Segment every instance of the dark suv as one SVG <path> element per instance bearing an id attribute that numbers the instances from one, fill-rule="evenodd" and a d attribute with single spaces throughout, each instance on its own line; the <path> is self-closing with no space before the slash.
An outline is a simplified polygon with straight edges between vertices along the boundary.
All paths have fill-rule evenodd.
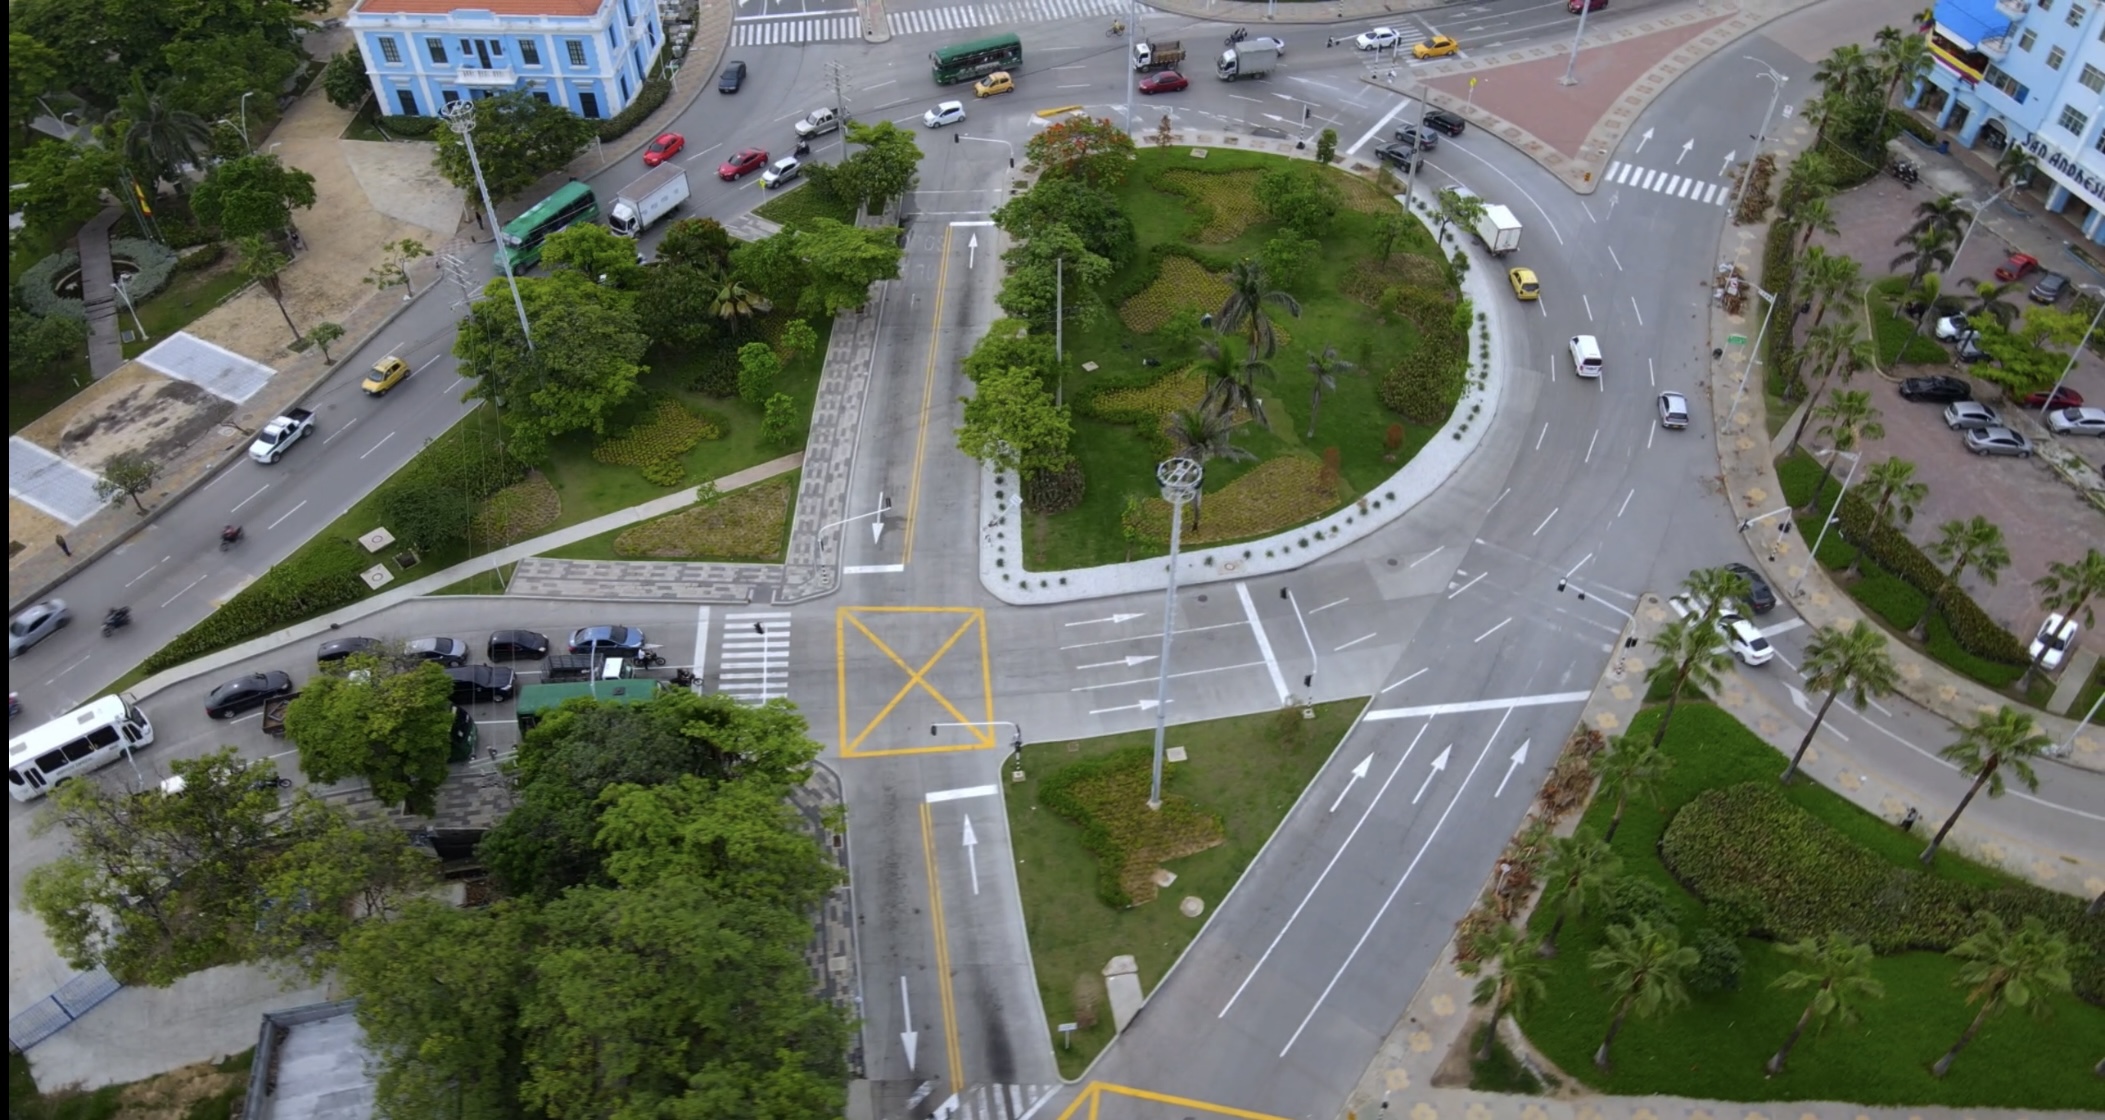
<path id="1" fill-rule="evenodd" d="M 486 652 L 489 661 L 528 660 L 538 660 L 547 656 L 550 650 L 549 639 L 540 633 L 526 630 L 501 630 L 492 633 L 487 641 Z"/>
<path id="2" fill-rule="evenodd" d="M 319 646 L 316 655 L 318 663 L 326 664 L 341 661 L 358 654 L 379 654 L 384 652 L 384 644 L 378 640 L 366 637 L 346 637 L 326 641 Z"/>
<path id="3" fill-rule="evenodd" d="M 1392 164 L 1400 171 L 1410 174 L 1418 160 L 1417 149 L 1411 143 L 1395 142 L 1378 146 L 1374 154 L 1378 160 Z"/>
<path id="4" fill-rule="evenodd" d="M 1958 378 L 1946 376 L 1908 377 L 1901 382 L 1899 393 L 1906 400 L 1918 402 L 1945 403 L 1972 399 L 1970 387 L 1967 382 Z"/>
<path id="5" fill-rule="evenodd" d="M 1466 130 L 1466 122 L 1462 117 L 1449 111 L 1436 109 L 1426 112 L 1422 118 L 1422 124 L 1452 137 L 1461 135 Z"/>

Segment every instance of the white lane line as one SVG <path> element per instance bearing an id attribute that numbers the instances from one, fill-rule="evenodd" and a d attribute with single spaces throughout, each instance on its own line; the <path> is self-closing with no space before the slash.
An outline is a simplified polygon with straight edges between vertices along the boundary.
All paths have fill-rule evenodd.
<path id="1" fill-rule="evenodd" d="M 1370 816 L 1430 725 L 1428 719 L 1398 759 L 1394 767 L 1370 800 L 1352 829 L 1348 833 L 1266 949 L 1217 1015 L 1217 1019 L 1225 1017 L 1276 949 Z"/>
<path id="2" fill-rule="evenodd" d="M 1257 667 L 1264 664 L 1261 660 L 1242 663 L 1173 672 L 1168 675 L 1172 680 Z M 1158 676 L 1149 676 L 1144 678 L 1139 678 L 1093 685 L 1070 687 L 1070 693 L 1083 693 L 1130 686 L 1151 686 L 1157 684 Z M 1152 707 L 1153 701 L 1151 696 L 1146 702 Z M 1123 709 L 1106 709 L 1111 710 L 1127 710 Z"/>
<path id="3" fill-rule="evenodd" d="M 1236 587 L 1239 599 L 1265 665 L 1278 693 L 1282 706 L 1291 701 L 1291 695 L 1265 631 L 1254 607 L 1254 603 L 1246 583 L 1238 583 Z"/>
<path id="4" fill-rule="evenodd" d="M 1590 464 L 1591 457 L 1596 447 L 1600 430 L 1597 428 L 1590 439 L 1588 449 L 1581 465 Z"/>
<path id="5" fill-rule="evenodd" d="M 1161 631 L 1149 633 L 1059 646 L 1062 651 L 1083 649 L 1110 644 L 1124 644 L 1136 641 L 1159 641 Z M 1186 635 L 1221 629 L 1239 628 L 1244 624 L 1239 622 L 1209 624 L 1178 629 L 1174 633 L 1180 638 Z"/>
<path id="6" fill-rule="evenodd" d="M 391 431 L 365 453 L 358 458 L 362 461 L 368 457 L 391 439 L 395 433 Z"/>
<path id="7" fill-rule="evenodd" d="M 261 495 L 270 488 L 270 484 L 266 483 L 252 494 L 231 508 L 229 512 L 237 512 L 256 497 Z"/>
<path id="8" fill-rule="evenodd" d="M 1379 694 L 1384 694 L 1413 680 L 1428 671 L 1430 667 L 1422 667 L 1408 676 L 1381 689 Z"/>
<path id="9" fill-rule="evenodd" d="M 1588 320 L 1592 322 L 1594 318 L 1590 305 L 1590 298 L 1587 294 L 1582 292 L 1582 302 L 1584 306 Z"/>
<path id="10" fill-rule="evenodd" d="M 892 574 L 904 572 L 904 564 L 893 564 L 857 565 L 844 566 L 842 570 L 844 574 Z"/>
<path id="11" fill-rule="evenodd" d="M 1538 435 L 1538 439 L 1534 449 L 1539 451 L 1541 448 L 1546 435 L 1549 423 L 1545 422 L 1541 431 Z M 1554 372 L 1554 361 L 1552 368 Z"/>
<path id="12" fill-rule="evenodd" d="M 1803 627 L 1805 623 L 1803 618 L 1793 618 L 1771 627 L 1763 628 L 1758 631 L 1765 638 L 1773 638 L 1778 635 Z"/>
<path id="13" fill-rule="evenodd" d="M 1371 632 L 1361 637 L 1351 640 L 1335 648 L 1333 652 L 1341 652 L 1356 645 L 1376 637 L 1376 633 Z"/>
<path id="14" fill-rule="evenodd" d="M 1641 329 L 1644 325 L 1641 309 L 1634 296 L 1630 296 L 1633 307 L 1633 312 L 1636 317 L 1638 325 Z"/>
<path id="15" fill-rule="evenodd" d="M 1511 492 L 1511 487 L 1508 487 L 1502 491 L 1498 498 L 1494 500 L 1486 510 L 1487 514 L 1494 510 L 1499 503 Z"/>
<path id="16" fill-rule="evenodd" d="M 1485 578 L 1488 572 L 1480 572 L 1454 591 L 1447 597 L 1450 601 L 1467 591 L 1478 582 Z"/>
<path id="17" fill-rule="evenodd" d="M 1407 569 L 1413 568 L 1443 551 L 1445 546 L 1444 545 L 1435 548 L 1435 549 L 1407 565 Z"/>
<path id="18" fill-rule="evenodd" d="M 932 804 L 958 800 L 998 796 L 1001 788 L 995 784 L 933 791 L 928 792 L 925 796 L 925 802 Z"/>
<path id="19" fill-rule="evenodd" d="M 1369 711 L 1365 716 L 1365 720 L 1374 721 L 1469 713 L 1473 712 L 1583 702 L 1590 697 L 1590 692 L 1576 691 L 1528 696 L 1500 698 Z"/>
<path id="20" fill-rule="evenodd" d="M 1486 638 L 1490 636 L 1507 625 L 1512 621 L 1512 617 L 1509 616 L 1473 640 L 1473 644 L 1480 643 Z"/>
<path id="21" fill-rule="evenodd" d="M 1611 259 L 1619 271 L 1623 271 L 1624 269 L 1620 262 L 1611 245 L 1608 249 Z"/>
<path id="22" fill-rule="evenodd" d="M 1315 608 L 1307 612 L 1309 615 L 1313 615 L 1336 606 L 1349 602 L 1349 597 L 1331 601 Z"/>
<path id="23" fill-rule="evenodd" d="M 1648 372 L 1648 380 L 1651 386 L 1656 388 L 1656 366 L 1654 360 L 1648 356 L 1647 360 Z"/>
<path id="24" fill-rule="evenodd" d="M 1634 487 L 1626 496 L 1618 510 L 1617 517 L 1619 518 L 1626 510 L 1631 500 L 1634 496 L 1635 491 Z"/>
<path id="25" fill-rule="evenodd" d="M 1538 535 L 1556 515 L 1561 509 L 1561 507 L 1556 507 L 1549 513 L 1531 534 L 1531 536 Z"/>
<path id="26" fill-rule="evenodd" d="M 698 608 L 697 623 L 697 632 L 691 666 L 694 682 L 690 689 L 698 694 L 703 691 L 702 683 L 706 668 L 708 643 L 711 625 L 712 607 L 702 605 Z"/>
<path id="27" fill-rule="evenodd" d="M 1594 557 L 1594 553 L 1590 552 L 1579 561 L 1570 569 L 1564 574 L 1567 579 L 1576 574 L 1576 572 Z"/>
<path id="28" fill-rule="evenodd" d="M 1451 154 L 1458 153 L 1476 159 L 1486 167 L 1503 179 L 1533 206 L 1561 245 L 1566 244 L 1561 231 L 1537 199 L 1523 188 L 1520 183 L 1484 158 L 1459 145 L 1447 145 L 1446 150 Z"/>
<path id="29" fill-rule="evenodd" d="M 1658 425 L 1649 425 L 1648 430 L 1646 449 L 1649 450 L 1654 446 L 1654 439 L 1658 430 Z"/>
<path id="30" fill-rule="evenodd" d="M 200 583 L 206 576 L 201 575 L 172 596 L 161 605 L 164 609 Z"/>
<path id="31" fill-rule="evenodd" d="M 335 429 L 332 433 L 324 438 L 323 445 L 325 446 L 339 436 L 347 432 L 357 421 L 358 417 L 354 417 L 345 420 L 343 426 Z"/>
<path id="32" fill-rule="evenodd" d="M 1388 911 L 1403 887 L 1419 864 L 1465 792 L 1470 780 L 1487 757 L 1511 714 L 1509 709 L 1501 719 L 1478 757 L 1457 787 L 1454 795 L 1397 881 L 1377 913 L 1368 923 L 1354 946 L 1279 1054 L 1282 1058 L 1291 1049 L 1376 929 L 1382 924 Z"/>
<path id="33" fill-rule="evenodd" d="M 1346 155 L 1355 155 L 1367 143 L 1386 128 L 1397 116 L 1414 103 L 1412 99 L 1407 97 L 1394 107 L 1346 150 Z"/>
<path id="34" fill-rule="evenodd" d="M 308 503 L 308 500 L 303 500 L 289 510 L 279 518 L 270 523 L 266 528 L 273 530 L 289 518 L 295 514 Z"/>
<path id="35" fill-rule="evenodd" d="M 164 557 L 150 565 L 138 575 L 124 585 L 127 589 L 145 578 L 161 564 L 167 562 L 172 556 L 164 556 Z"/>
<path id="36" fill-rule="evenodd" d="M 1959 773 L 1958 768 L 1939 753 L 1925 749 L 1851 707 L 1845 706 L 1845 710 L 1884 735 L 1919 755 L 1954 773 Z M 2105 822 L 2105 814 L 2092 813 L 2075 807 L 2052 802 L 2020 790 L 2010 790 L 2009 795 L 2041 806 L 2095 821 Z M 1791 687 L 1794 698 L 1800 700 L 1799 709 L 1808 715 L 1810 710 L 1803 701 L 1803 694 Z M 1873 701 L 1873 707 L 1879 706 Z"/>

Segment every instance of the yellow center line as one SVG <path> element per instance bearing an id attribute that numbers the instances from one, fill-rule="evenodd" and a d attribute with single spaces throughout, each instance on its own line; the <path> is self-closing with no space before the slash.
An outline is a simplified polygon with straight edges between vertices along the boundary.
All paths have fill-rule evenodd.
<path id="1" fill-rule="evenodd" d="M 924 800 L 920 806 L 920 813 L 925 864 L 928 880 L 937 973 L 946 1050 L 950 1068 L 951 1092 L 960 1094 L 966 1087 L 963 1070 L 955 1010 L 951 968 L 947 944 L 947 932 L 942 905 L 930 803 Z"/>
<path id="2" fill-rule="evenodd" d="M 937 371 L 937 357 L 940 345 L 941 318 L 946 294 L 947 277 L 954 227 L 946 227 L 942 246 L 937 287 L 933 301 L 932 322 L 918 435 L 906 510 L 906 524 L 901 559 L 902 566 L 911 561 L 916 527 L 920 485 Z"/>

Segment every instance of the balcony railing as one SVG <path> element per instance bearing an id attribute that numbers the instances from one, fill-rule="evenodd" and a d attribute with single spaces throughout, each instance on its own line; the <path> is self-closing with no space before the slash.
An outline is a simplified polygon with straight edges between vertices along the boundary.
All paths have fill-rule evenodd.
<path id="1" fill-rule="evenodd" d="M 518 85 L 518 76 L 515 70 L 509 67 L 495 68 L 471 68 L 463 67 L 457 72 L 456 83 L 466 87 L 511 89 Z"/>
<path id="2" fill-rule="evenodd" d="M 2028 13 L 2031 7 L 2031 0 L 1997 0 L 1996 8 L 1999 13 L 2013 21 L 2022 20 Z"/>
<path id="3" fill-rule="evenodd" d="M 1977 43 L 1977 50 L 1992 59 L 2001 60 L 2007 56 L 2010 46 L 2007 35 L 1982 40 Z"/>

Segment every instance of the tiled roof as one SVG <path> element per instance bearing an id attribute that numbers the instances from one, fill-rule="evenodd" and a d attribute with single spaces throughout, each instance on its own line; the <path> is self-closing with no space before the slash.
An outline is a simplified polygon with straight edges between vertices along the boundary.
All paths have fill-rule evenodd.
<path id="1" fill-rule="evenodd" d="M 598 13 L 605 0 L 360 0 L 353 10 L 362 14 L 409 14 L 442 15 L 457 11 L 488 11 L 499 16 L 543 16 L 588 17 Z"/>

